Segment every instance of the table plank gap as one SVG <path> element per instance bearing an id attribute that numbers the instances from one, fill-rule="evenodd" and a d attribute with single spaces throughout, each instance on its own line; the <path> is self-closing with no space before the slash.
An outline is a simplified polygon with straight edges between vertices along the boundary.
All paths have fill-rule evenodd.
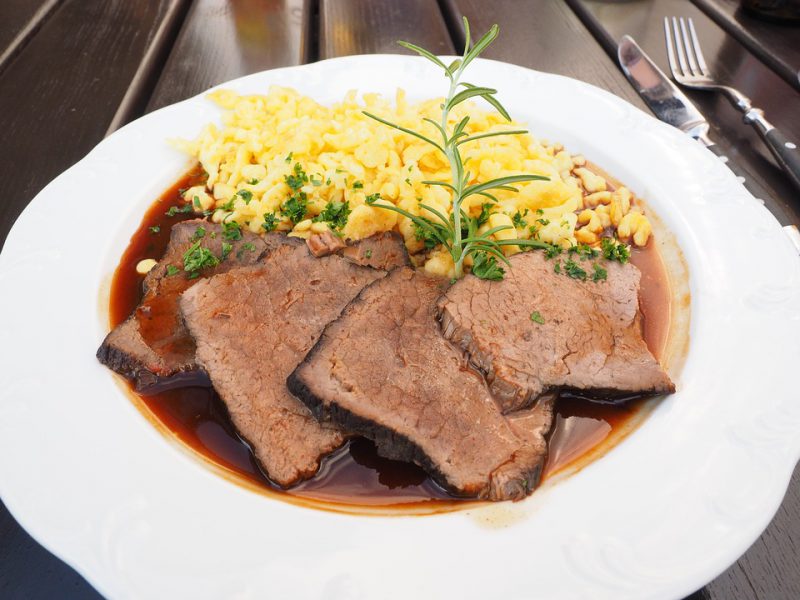
<path id="1" fill-rule="evenodd" d="M 0 95 L 0 127 L 7 139 L 13 140 L 13 159 L 0 165 L 0 247 L 13 222 L 31 198 L 50 180 L 83 156 L 103 138 L 160 26 L 177 0 L 155 0 L 145 3 L 132 3 L 125 0 L 112 0 L 97 3 L 80 0 L 65 0 L 32 37 L 17 60 L 12 61 L 0 76 L 0 89 L 15 91 Z"/>
<path id="2" fill-rule="evenodd" d="M 192 0 L 176 0 L 170 7 L 155 33 L 152 40 L 133 77 L 127 91 L 111 121 L 106 132 L 106 136 L 142 114 L 155 88 L 162 68 L 177 37 L 178 33 L 190 7 Z"/>
<path id="3" fill-rule="evenodd" d="M 0 74 L 23 49 L 45 22 L 54 12 L 62 0 L 40 0 L 36 3 L 29 0 L 4 0 L 0 7 Z"/>
<path id="4" fill-rule="evenodd" d="M 800 90 L 800 30 L 797 25 L 787 25 L 771 23 L 750 15 L 740 7 L 740 0 L 692 0 L 701 10 L 740 42 L 795 89 Z"/>
<path id="5" fill-rule="evenodd" d="M 426 0 L 385 0 L 379 3 L 368 0 L 320 0 L 320 58 L 329 58 L 357 54 L 377 53 L 406 54 L 411 53 L 395 43 L 399 40 L 406 40 L 422 46 L 437 55 L 454 54 L 454 49 L 446 23 L 437 3 Z"/>
<path id="6" fill-rule="evenodd" d="M 308 0 L 277 0 L 266 3 L 234 3 L 223 0 L 195 0 L 186 17 L 146 108 L 146 112 L 186 99 L 225 81 L 263 70 L 301 64 L 304 59 L 304 36 L 308 36 L 310 13 Z"/>
<path id="7" fill-rule="evenodd" d="M 496 41 L 484 52 L 483 56 L 516 64 L 530 68 L 568 76 L 593 84 L 610 91 L 640 108 L 644 108 L 644 104 L 619 71 L 614 62 L 598 47 L 598 43 L 567 5 L 562 2 L 553 2 L 549 0 L 534 0 L 524 4 L 516 0 L 495 0 L 490 11 L 485 10 L 485 3 L 481 0 L 446 0 L 445 5 L 451 14 L 449 21 L 460 21 L 462 15 L 469 19 L 474 38 L 480 36 L 495 23 L 499 24 L 500 34 Z"/>
<path id="8" fill-rule="evenodd" d="M 305 0 L 303 8 L 304 13 L 303 26 L 301 32 L 302 37 L 301 44 L 301 63 L 306 64 L 318 61 L 320 58 L 320 0 Z"/>

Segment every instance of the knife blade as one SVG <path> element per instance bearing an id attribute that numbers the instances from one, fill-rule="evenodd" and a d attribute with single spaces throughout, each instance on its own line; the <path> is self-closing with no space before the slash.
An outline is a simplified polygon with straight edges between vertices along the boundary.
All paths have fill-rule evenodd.
<path id="1" fill-rule="evenodd" d="M 742 181 L 744 186 L 757 198 L 763 199 L 767 195 L 765 190 L 756 182 L 743 176 L 742 172 L 708 136 L 709 128 L 708 121 L 685 94 L 671 81 L 639 46 L 631 36 L 624 35 L 618 45 L 618 58 L 621 68 L 640 96 L 659 119 L 677 128 L 702 143 L 725 163 Z M 800 255 L 800 231 L 794 223 L 782 227 Z"/>

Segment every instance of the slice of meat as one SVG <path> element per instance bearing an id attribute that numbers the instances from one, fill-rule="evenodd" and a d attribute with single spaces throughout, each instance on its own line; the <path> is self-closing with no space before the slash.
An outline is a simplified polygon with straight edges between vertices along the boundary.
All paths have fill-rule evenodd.
<path id="1" fill-rule="evenodd" d="M 127 378 L 134 380 L 137 391 L 144 393 L 190 384 L 205 385 L 208 381 L 204 373 L 196 368 L 194 357 L 194 343 L 183 325 L 178 312 L 178 295 L 198 281 L 190 278 L 183 271 L 183 254 L 197 241 L 219 258 L 222 254 L 222 243 L 231 243 L 231 250 L 218 266 L 200 271 L 200 278 L 223 272 L 235 267 L 254 263 L 268 251 L 286 243 L 302 243 L 277 233 L 261 237 L 243 230 L 241 240 L 225 240 L 222 226 L 202 220 L 190 220 L 175 224 L 170 233 L 170 240 L 164 255 L 155 267 L 146 276 L 143 283 L 145 293 L 140 305 L 128 319 L 109 333 L 96 353 L 100 362 Z M 167 275 L 170 265 L 181 270 L 177 275 Z M 205 233 L 200 238 L 198 230 Z"/>
<path id="2" fill-rule="evenodd" d="M 288 388 L 309 406 L 318 419 L 372 439 L 383 457 L 414 462 L 428 471 L 439 483 L 455 494 L 497 500 L 525 497 L 537 483 L 546 452 L 544 437 L 552 417 L 552 402 L 545 401 L 511 421 L 502 415 L 481 376 L 466 365 L 463 354 L 441 336 L 435 314 L 435 304 L 447 283 L 406 267 L 393 270 L 387 277 L 367 287 L 325 331 L 316 346 L 288 379 Z"/>
<path id="3" fill-rule="evenodd" d="M 309 249 L 313 255 L 318 257 L 328 255 L 346 247 L 346 245 L 341 237 L 329 230 L 327 230 L 322 233 L 311 235 L 307 240 L 307 244 Z"/>
<path id="4" fill-rule="evenodd" d="M 385 270 L 390 270 L 396 267 L 411 265 L 403 237 L 398 232 L 383 232 L 361 240 L 356 244 L 347 246 L 340 252 L 344 257 L 358 264 Z"/>
<path id="5" fill-rule="evenodd" d="M 643 339 L 638 297 L 640 272 L 634 265 L 605 262 L 607 281 L 578 281 L 554 271 L 555 260 L 549 260 L 540 252 L 526 252 L 511 257 L 511 267 L 502 281 L 487 281 L 470 275 L 457 282 L 445 292 L 438 304 L 444 336 L 468 353 L 473 364 L 486 375 L 493 393 L 506 412 L 526 407 L 542 393 L 552 390 L 570 390 L 609 400 L 622 399 L 630 396 L 674 392 L 674 385 L 648 349 Z M 539 324 L 531 318 L 535 310 L 545 322 Z M 591 272 L 589 261 L 580 263 Z"/>
<path id="6" fill-rule="evenodd" d="M 304 245 L 297 247 L 281 247 L 269 254 L 263 264 L 239 269 L 201 281 L 184 293 L 180 302 L 185 321 L 197 344 L 196 360 L 208 373 L 215 388 L 226 405 L 233 423 L 271 479 L 282 486 L 287 487 L 316 473 L 321 458 L 341 445 L 346 436 L 332 425 L 318 423 L 307 408 L 287 391 L 285 380 L 316 341 L 327 323 L 338 316 L 342 310 L 367 284 L 385 276 L 385 272 L 358 266 L 338 255 L 314 258 Z"/>

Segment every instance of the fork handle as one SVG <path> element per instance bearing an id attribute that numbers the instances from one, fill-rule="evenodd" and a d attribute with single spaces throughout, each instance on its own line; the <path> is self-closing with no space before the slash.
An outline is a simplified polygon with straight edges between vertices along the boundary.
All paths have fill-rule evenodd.
<path id="1" fill-rule="evenodd" d="M 798 145 L 800 140 L 791 141 L 770 123 L 765 119 L 761 110 L 756 108 L 750 108 L 744 115 L 745 123 L 751 124 L 759 133 L 775 158 L 797 188 L 800 189 L 800 149 Z"/>

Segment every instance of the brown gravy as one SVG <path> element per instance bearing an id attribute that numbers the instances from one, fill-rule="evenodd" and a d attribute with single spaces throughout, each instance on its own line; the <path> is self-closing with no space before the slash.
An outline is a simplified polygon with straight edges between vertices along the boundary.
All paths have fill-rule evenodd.
<path id="1" fill-rule="evenodd" d="M 421 508 L 442 505 L 465 504 L 464 500 L 452 496 L 443 490 L 417 466 L 381 458 L 370 440 L 359 438 L 352 441 L 324 461 L 319 473 L 314 478 L 284 492 L 290 495 L 320 502 L 323 506 L 337 505 Z M 222 402 L 212 388 L 188 387 L 140 397 L 155 418 L 184 443 L 223 469 L 255 486 L 273 490 L 279 489 L 262 474 L 248 446 L 238 437 Z M 557 415 L 551 435 L 545 478 L 575 464 L 578 459 L 603 447 L 607 449 L 624 437 L 625 425 L 642 409 L 643 401 L 635 400 L 616 406 L 563 397 L 557 402 Z M 161 195 L 148 210 L 122 257 L 113 277 L 110 299 L 110 325 L 114 327 L 126 319 L 142 300 L 142 276 L 136 273 L 136 264 L 144 258 L 160 258 L 168 244 L 171 226 L 182 220 L 195 218 L 194 214 L 177 214 L 171 218 L 165 214 L 169 207 L 180 203 L 179 190 L 202 182 L 202 172 L 198 166 Z M 644 250 L 633 250 L 632 261 L 642 272 L 640 302 L 644 318 L 644 335 L 649 348 L 658 357 L 662 354 L 669 331 L 670 299 L 668 277 L 655 245 L 651 243 Z M 149 322 L 156 326 L 158 319 Z M 154 234 L 152 227 L 160 228 Z"/>

